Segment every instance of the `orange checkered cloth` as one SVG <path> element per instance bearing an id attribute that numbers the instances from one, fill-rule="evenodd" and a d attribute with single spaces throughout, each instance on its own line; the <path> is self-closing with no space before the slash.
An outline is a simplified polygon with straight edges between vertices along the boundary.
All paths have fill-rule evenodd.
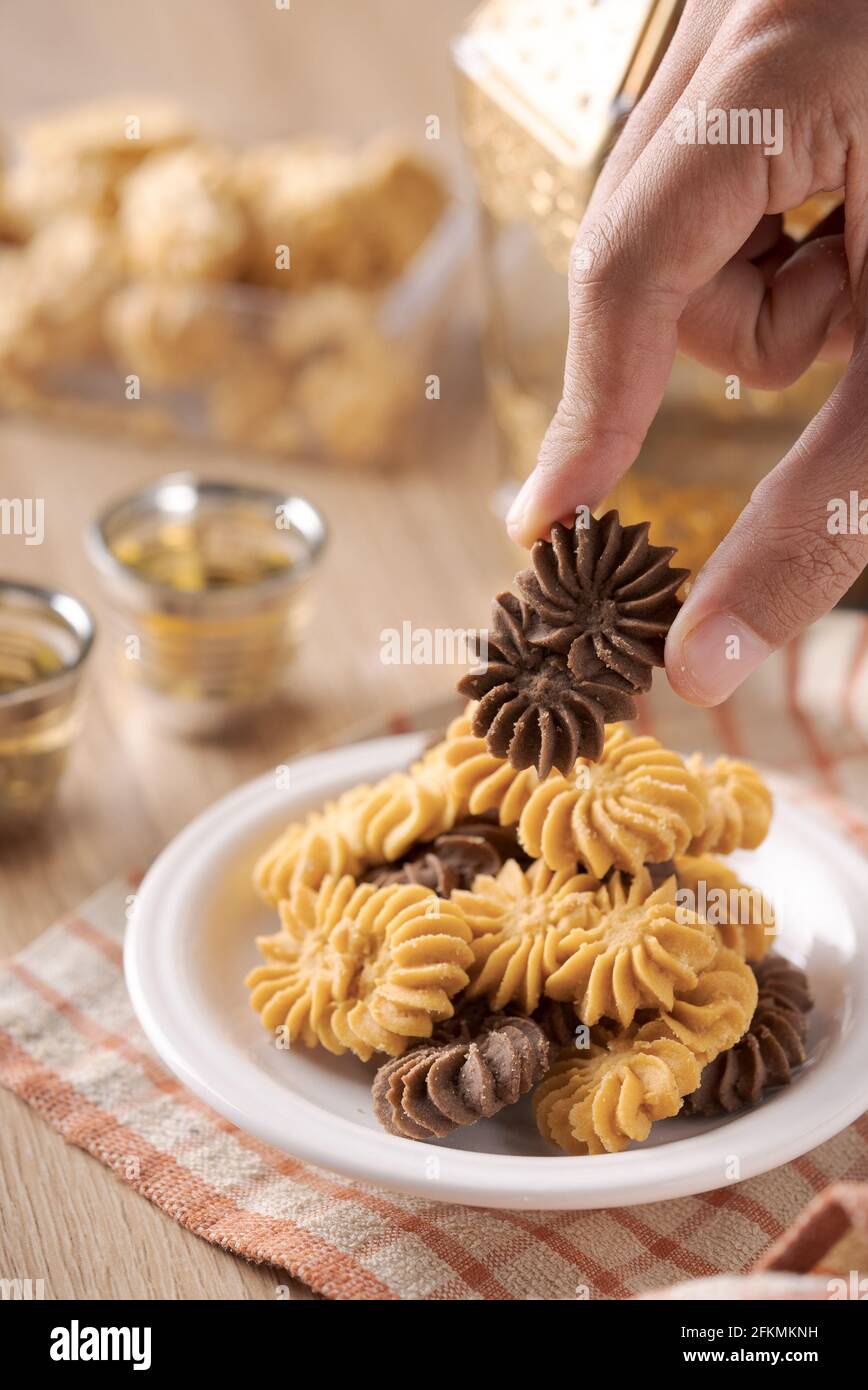
<path id="1" fill-rule="evenodd" d="M 67 1141 L 85 1149 L 192 1232 L 241 1256 L 281 1266 L 326 1296 L 348 1299 L 571 1299 L 584 1287 L 592 1297 L 620 1299 L 683 1279 L 748 1270 L 812 1197 L 837 1180 L 868 1180 L 868 1115 L 813 1152 L 766 1175 L 695 1197 L 622 1209 L 561 1213 L 468 1208 L 390 1193 L 305 1165 L 245 1135 L 201 1104 L 164 1070 L 139 1029 L 126 993 L 120 964 L 127 885 L 115 882 L 37 940 L 0 970 L 0 1081 L 43 1114 Z M 868 851 L 868 679 L 868 618 L 836 613 L 770 662 L 724 708 L 706 713 L 675 701 L 660 678 L 645 705 L 641 724 L 677 748 L 729 752 L 797 774 L 805 795 Z M 390 727 L 429 726 L 450 712 L 443 708 L 417 720 L 393 720 Z"/>

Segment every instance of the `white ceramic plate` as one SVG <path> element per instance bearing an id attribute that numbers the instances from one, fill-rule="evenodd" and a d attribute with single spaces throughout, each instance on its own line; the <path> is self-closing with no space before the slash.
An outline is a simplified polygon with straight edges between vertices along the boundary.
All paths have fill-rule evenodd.
<path id="1" fill-rule="evenodd" d="M 570 1209 L 630 1205 L 705 1191 L 758 1174 L 802 1154 L 837 1133 L 868 1107 L 868 865 L 858 852 L 794 800 L 788 785 L 770 777 L 777 798 L 772 832 L 759 851 L 734 857 L 745 877 L 774 900 L 782 923 L 780 949 L 809 970 L 816 1001 L 809 1038 L 809 1061 L 792 1086 L 778 1091 L 755 1110 L 717 1121 L 674 1119 L 656 1125 L 648 1142 L 622 1154 L 577 1158 L 559 1155 L 536 1134 L 529 1099 L 438 1144 L 425 1144 L 386 1135 L 372 1116 L 369 1088 L 375 1065 L 302 1047 L 278 1051 L 249 1005 L 242 977 L 258 960 L 253 937 L 274 930 L 274 915 L 254 897 L 250 884 L 251 867 L 262 848 L 282 826 L 355 782 L 372 781 L 416 757 L 425 740 L 416 734 L 364 743 L 293 763 L 287 789 L 279 789 L 272 774 L 243 786 L 191 823 L 161 855 L 144 880 L 126 942 L 125 967 L 131 999 L 149 1039 L 167 1066 L 198 1096 L 243 1130 L 303 1160 L 394 1190 L 481 1206 Z"/>

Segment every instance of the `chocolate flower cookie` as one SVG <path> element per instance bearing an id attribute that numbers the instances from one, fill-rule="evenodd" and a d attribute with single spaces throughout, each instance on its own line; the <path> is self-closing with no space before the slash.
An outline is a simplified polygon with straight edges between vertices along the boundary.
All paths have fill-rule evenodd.
<path id="1" fill-rule="evenodd" d="M 490 1016 L 475 1037 L 465 1041 L 422 1046 L 379 1068 L 372 1086 L 374 1110 L 379 1122 L 391 1133 L 407 1138 L 428 1140 L 445 1136 L 457 1127 L 488 1118 L 529 1091 L 547 1073 L 551 1058 L 548 1041 L 538 1024 L 523 1016 Z"/>
<path id="2" fill-rule="evenodd" d="M 529 641 L 527 631 L 538 622 L 522 600 L 510 593 L 502 593 L 492 603 L 486 663 L 462 677 L 458 685 L 459 692 L 478 701 L 471 724 L 474 735 L 484 738 L 492 755 L 508 759 L 515 769 L 534 767 L 543 778 L 555 767 L 566 773 L 581 754 L 596 759 L 602 751 L 605 724 L 635 717 L 636 710 L 632 687 L 619 675 L 596 662 L 579 680 L 564 656 Z"/>
<path id="3" fill-rule="evenodd" d="M 601 667 L 622 677 L 633 690 L 646 691 L 651 685 L 652 667 L 662 666 L 666 634 L 680 607 L 676 592 L 690 572 L 669 566 L 675 549 L 651 545 L 648 540 L 649 522 L 622 527 L 617 512 L 611 510 L 599 519 L 578 517 L 572 529 L 555 523 L 550 542 L 537 541 L 531 552 L 532 567 L 516 576 L 516 587 L 534 617 L 525 632 L 529 642 L 565 656 L 570 673 L 578 685 L 597 677 Z"/>
<path id="4" fill-rule="evenodd" d="M 676 592 L 689 572 L 669 566 L 674 550 L 649 544 L 647 523 L 624 527 L 613 510 L 600 519 L 578 517 L 572 529 L 556 523 L 549 541 L 537 541 L 531 553 L 532 567 L 516 575 L 517 594 L 503 593 L 493 601 L 486 661 L 459 681 L 458 690 L 478 702 L 473 716 L 472 733 L 485 738 L 490 752 L 519 769 L 534 767 L 542 779 L 555 767 L 566 775 L 580 755 L 596 761 L 602 751 L 605 724 L 636 717 L 635 694 L 650 688 L 653 666 L 662 666 L 666 634 L 680 607 Z"/>

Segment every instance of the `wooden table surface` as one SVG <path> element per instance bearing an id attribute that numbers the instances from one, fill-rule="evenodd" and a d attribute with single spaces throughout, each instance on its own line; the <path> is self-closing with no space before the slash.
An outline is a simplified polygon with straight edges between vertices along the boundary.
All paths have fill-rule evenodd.
<path id="1" fill-rule="evenodd" d="M 145 449 L 7 424 L 0 428 L 0 496 L 45 498 L 47 535 L 41 548 L 0 537 L 0 575 L 66 587 L 92 605 L 99 621 L 106 613 L 82 546 L 82 528 L 107 499 L 178 467 L 299 488 L 323 508 L 332 532 L 318 583 L 316 620 L 299 660 L 291 704 L 254 722 L 244 735 L 209 744 L 180 743 L 134 716 L 113 678 L 105 636 L 92 659 L 85 725 L 54 813 L 26 840 L 0 845 L 0 955 L 16 950 L 114 875 L 149 862 L 189 819 L 224 793 L 320 739 L 338 737 L 359 720 L 429 701 L 454 685 L 454 669 L 381 665 L 379 633 L 385 627 L 478 625 L 486 619 L 488 597 L 514 570 L 514 557 L 488 507 L 495 480 L 495 446 L 482 408 L 478 365 L 460 343 L 430 369 L 443 375 L 442 400 L 425 404 L 421 439 L 409 440 L 396 472 L 380 476 L 231 456 L 196 458 L 188 449 Z M 460 180 L 462 166 L 447 45 L 474 1 L 292 0 L 288 8 L 261 0 L 60 0 L 47 7 L 7 0 L 0 57 L 0 133 L 47 108 L 114 94 L 161 94 L 176 99 L 205 128 L 237 141 L 316 132 L 356 139 L 394 128 L 419 145 L 428 115 L 440 115 L 443 139 L 429 150 Z M 0 1091 L 0 1277 L 44 1278 L 47 1296 L 86 1298 L 273 1298 L 286 1273 L 249 1265 L 193 1237 L 81 1152 L 69 1147 L 20 1101 Z M 297 1282 L 292 1296 L 311 1297 Z"/>

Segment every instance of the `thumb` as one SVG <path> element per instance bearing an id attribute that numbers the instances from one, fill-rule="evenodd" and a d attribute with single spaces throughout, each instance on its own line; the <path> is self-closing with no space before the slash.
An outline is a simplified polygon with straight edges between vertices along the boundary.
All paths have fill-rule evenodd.
<path id="1" fill-rule="evenodd" d="M 703 706 L 721 704 L 774 649 L 784 645 L 836 604 L 868 563 L 868 426 L 863 409 L 868 376 L 868 345 L 863 342 L 838 388 L 784 460 L 759 484 L 735 525 L 703 569 L 669 633 L 666 646 L 666 671 L 673 690 L 689 701 Z"/>

